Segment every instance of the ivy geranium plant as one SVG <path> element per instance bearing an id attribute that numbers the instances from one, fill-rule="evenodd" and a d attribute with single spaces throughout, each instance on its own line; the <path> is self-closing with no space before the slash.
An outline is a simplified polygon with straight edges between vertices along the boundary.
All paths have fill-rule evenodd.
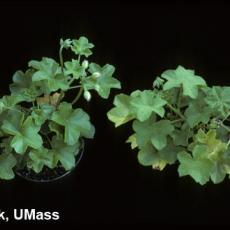
<path id="1" fill-rule="evenodd" d="M 230 154 L 229 139 L 230 129 L 229 125 L 230 117 L 230 87 L 226 86 L 217 86 L 209 87 L 201 76 L 196 75 L 195 71 L 179 66 L 174 70 L 166 70 L 154 80 L 152 89 L 142 91 L 138 90 L 134 91 L 130 95 L 122 94 L 117 95 L 114 100 L 114 107 L 108 113 L 108 117 L 117 127 L 131 121 L 134 133 L 128 138 L 127 142 L 131 144 L 132 149 L 138 148 L 138 155 L 137 156 L 139 163 L 145 166 L 151 166 L 155 169 L 163 170 L 167 164 L 178 163 L 178 171 L 180 176 L 184 176 L 189 175 L 197 182 L 203 185 L 210 180 L 214 183 L 219 183 L 223 181 L 226 175 L 230 175 Z"/>
<path id="2" fill-rule="evenodd" d="M 112 76 L 115 70 L 114 66 L 108 64 L 101 66 L 93 62 L 90 63 L 87 59 L 92 53 L 93 44 L 89 42 L 87 38 L 82 36 L 78 39 L 72 39 L 60 40 L 59 61 L 53 59 L 48 57 L 44 57 L 40 60 L 31 60 L 28 64 L 28 69 L 24 72 L 20 70 L 13 75 L 13 82 L 10 86 L 10 95 L 3 96 L 0 100 L 0 132 L 1 140 L 0 167 L 0 179 L 10 179 L 14 178 L 14 169 L 25 168 L 39 174 L 45 166 L 51 169 L 58 167 L 62 167 L 67 171 L 72 169 L 75 165 L 75 157 L 78 153 L 81 147 L 81 142 L 82 138 L 94 138 L 95 129 L 88 114 L 77 105 L 78 100 L 82 94 L 87 101 L 91 100 L 91 91 L 95 90 L 102 98 L 107 99 L 109 96 L 111 88 L 120 88 L 120 82 Z M 72 51 L 73 60 L 63 61 L 63 50 L 68 50 Z M 76 97 L 71 100 L 65 96 L 68 90 L 76 90 Z"/>

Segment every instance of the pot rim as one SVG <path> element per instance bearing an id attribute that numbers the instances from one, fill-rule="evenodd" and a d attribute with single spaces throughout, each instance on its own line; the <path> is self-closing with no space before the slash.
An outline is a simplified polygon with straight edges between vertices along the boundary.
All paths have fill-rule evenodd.
<path id="1" fill-rule="evenodd" d="M 79 153 L 75 156 L 76 161 L 75 162 L 75 166 L 71 169 L 67 171 L 61 175 L 53 178 L 51 179 L 33 179 L 29 177 L 25 176 L 20 173 L 20 171 L 16 170 L 14 170 L 15 174 L 20 177 L 28 181 L 33 182 L 44 183 L 53 182 L 59 180 L 72 173 L 78 165 L 80 162 L 83 156 L 85 145 L 84 139 L 81 139 L 81 145 Z"/>

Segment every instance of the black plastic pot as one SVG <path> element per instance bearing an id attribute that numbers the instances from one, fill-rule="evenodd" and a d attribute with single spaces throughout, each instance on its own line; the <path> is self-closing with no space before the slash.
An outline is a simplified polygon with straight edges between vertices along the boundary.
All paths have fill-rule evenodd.
<path id="1" fill-rule="evenodd" d="M 41 172 L 39 173 L 35 173 L 33 170 L 26 167 L 22 169 L 15 169 L 14 171 L 16 175 L 26 180 L 34 182 L 50 182 L 59 180 L 65 177 L 70 174 L 75 170 L 79 163 L 82 158 L 84 151 L 84 141 L 82 138 L 81 143 L 81 147 L 78 154 L 76 155 L 75 160 L 75 167 L 68 171 L 67 171 L 60 165 L 57 167 L 53 169 L 51 169 L 45 166 Z"/>

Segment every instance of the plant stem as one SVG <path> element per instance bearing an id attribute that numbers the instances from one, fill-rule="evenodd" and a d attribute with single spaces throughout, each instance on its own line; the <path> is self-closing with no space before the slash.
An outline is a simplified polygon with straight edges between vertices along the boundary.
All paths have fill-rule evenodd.
<path id="1" fill-rule="evenodd" d="M 171 121 L 171 125 L 172 124 L 179 122 L 184 120 L 181 118 L 179 119 L 178 119 Z"/>
<path id="2" fill-rule="evenodd" d="M 77 95 L 74 100 L 73 100 L 71 104 L 73 105 L 74 104 L 77 102 L 83 92 L 83 88 L 81 87 Z"/>
<path id="3" fill-rule="evenodd" d="M 22 169 L 23 167 L 24 165 L 25 167 L 25 162 L 28 160 L 26 159 L 28 156 L 28 152 L 26 152 L 26 153 L 20 156 L 17 164 L 17 168 Z"/>
<path id="4" fill-rule="evenodd" d="M 178 104 L 177 108 L 180 110 L 181 101 L 182 95 L 182 88 L 179 89 L 178 99 L 177 102 L 178 100 L 177 106 Z"/>
<path id="5" fill-rule="evenodd" d="M 81 55 L 78 55 L 78 61 L 80 64 L 80 61 Z"/>
<path id="6" fill-rule="evenodd" d="M 52 146 L 51 141 L 47 134 L 44 134 L 50 145 L 50 148 Z"/>
<path id="7" fill-rule="evenodd" d="M 33 100 L 32 103 L 33 109 L 35 106 L 35 104 Z"/>
<path id="8" fill-rule="evenodd" d="M 230 113 L 229 111 L 222 121 L 223 122 L 229 117 Z"/>
<path id="9" fill-rule="evenodd" d="M 69 82 L 69 86 L 72 84 L 75 79 L 74 76 Z"/>
<path id="10" fill-rule="evenodd" d="M 80 88 L 81 86 L 82 85 L 77 85 L 75 86 L 69 87 L 69 89 L 71 89 Z"/>
<path id="11" fill-rule="evenodd" d="M 56 108 L 60 103 L 61 101 L 64 96 L 64 92 L 62 91 L 61 91 L 56 104 Z"/>
<path id="12" fill-rule="evenodd" d="M 62 73 L 64 74 L 64 65 L 62 53 L 63 47 L 61 46 L 59 50 L 59 57 L 61 68 Z"/>
<path id="13" fill-rule="evenodd" d="M 227 143 L 227 146 L 229 146 L 230 142 L 230 138 Z"/>
<path id="14" fill-rule="evenodd" d="M 230 132 L 230 128 L 226 126 L 222 123 L 220 123 L 221 126 L 229 132 Z"/>
<path id="15" fill-rule="evenodd" d="M 64 64 L 62 52 L 63 51 L 63 47 L 61 46 L 59 50 L 59 57 L 61 68 L 62 73 L 64 76 Z M 59 104 L 64 95 L 64 93 L 61 89 L 59 97 L 57 101 L 57 104 L 55 105 L 59 105 Z"/>
<path id="16" fill-rule="evenodd" d="M 183 114 L 181 114 L 181 112 L 175 108 L 169 103 L 165 104 L 176 114 L 181 117 L 181 119 L 185 120 L 185 116 L 184 118 Z"/>

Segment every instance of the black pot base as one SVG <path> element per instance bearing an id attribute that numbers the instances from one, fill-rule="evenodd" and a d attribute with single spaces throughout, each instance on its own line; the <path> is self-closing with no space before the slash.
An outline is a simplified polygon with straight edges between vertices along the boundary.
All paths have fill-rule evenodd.
<path id="1" fill-rule="evenodd" d="M 44 166 L 42 171 L 40 173 L 36 173 L 35 171 L 31 169 L 26 167 L 22 169 L 16 169 L 14 170 L 15 174 L 24 179 L 35 182 L 49 182 L 58 180 L 66 176 L 72 172 L 77 166 L 82 158 L 84 150 L 84 141 L 82 141 L 82 144 L 80 152 L 76 155 L 75 160 L 75 167 L 72 169 L 68 171 L 67 171 L 60 165 L 53 169 L 51 169 L 46 166 Z"/>

